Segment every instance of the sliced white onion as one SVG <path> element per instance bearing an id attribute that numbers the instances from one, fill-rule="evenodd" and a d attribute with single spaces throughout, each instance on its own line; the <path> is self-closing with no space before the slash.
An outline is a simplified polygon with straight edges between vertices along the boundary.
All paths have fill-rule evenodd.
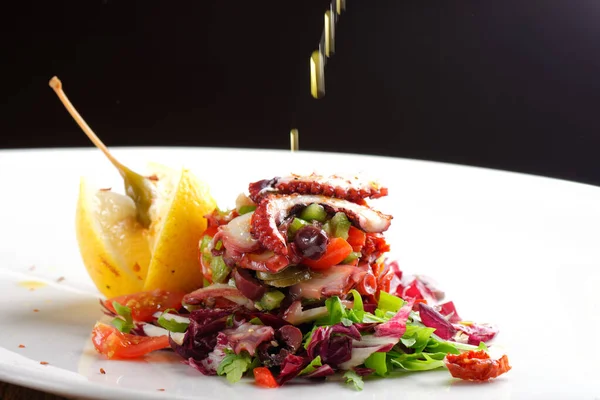
<path id="1" fill-rule="evenodd" d="M 167 320 L 172 321 L 174 321 L 180 323 L 184 323 L 188 324 L 190 323 L 190 319 L 189 318 L 174 314 L 168 313 L 164 313 L 159 311 L 159 312 L 154 313 L 153 316 L 158 319 L 161 315 Z"/>
<path id="2" fill-rule="evenodd" d="M 180 345 L 182 344 L 185 333 L 171 332 L 161 327 L 156 326 L 152 324 L 144 323 L 142 327 L 145 334 L 150 337 L 166 336 L 170 335 L 174 342 Z"/>

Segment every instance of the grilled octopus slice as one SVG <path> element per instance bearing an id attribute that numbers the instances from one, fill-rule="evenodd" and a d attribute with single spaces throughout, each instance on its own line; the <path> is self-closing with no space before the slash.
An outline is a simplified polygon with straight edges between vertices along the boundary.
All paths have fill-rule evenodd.
<path id="1" fill-rule="evenodd" d="M 290 194 L 294 193 L 303 194 L 321 195 L 343 199 L 354 202 L 361 203 L 367 198 L 379 198 L 388 195 L 388 189 L 379 185 L 375 182 L 361 180 L 355 177 L 347 178 L 335 175 L 327 177 L 315 174 L 304 176 L 293 174 L 286 177 L 278 177 L 268 180 L 260 180 L 249 185 L 249 193 L 250 197 L 255 203 L 259 203 L 262 198 L 271 193 L 278 194 Z"/>
<path id="2" fill-rule="evenodd" d="M 279 231 L 279 226 L 289 214 L 291 210 L 299 206 L 306 206 L 313 203 L 317 203 L 334 212 L 342 212 L 346 214 L 348 219 L 367 233 L 379 233 L 387 230 L 390 225 L 392 216 L 384 214 L 367 206 L 358 204 L 347 200 L 329 197 L 322 195 L 308 195 L 295 193 L 288 195 L 268 194 L 263 198 L 252 216 L 251 227 L 252 235 L 267 249 L 281 255 L 288 255 L 288 249 L 285 236 Z"/>

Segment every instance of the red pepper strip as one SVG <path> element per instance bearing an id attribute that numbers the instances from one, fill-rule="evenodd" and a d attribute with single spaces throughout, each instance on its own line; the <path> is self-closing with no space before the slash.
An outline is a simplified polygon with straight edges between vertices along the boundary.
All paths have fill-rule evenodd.
<path id="1" fill-rule="evenodd" d="M 353 226 L 352 225 L 349 229 L 347 241 L 352 247 L 354 252 L 360 252 L 365 244 L 366 240 L 366 233 L 359 229 Z"/>
<path id="2" fill-rule="evenodd" d="M 327 246 L 326 251 L 320 258 L 316 260 L 304 259 L 302 263 L 315 270 L 321 270 L 330 268 L 342 262 L 352 251 L 352 246 L 347 241 L 342 238 L 331 238 Z"/>

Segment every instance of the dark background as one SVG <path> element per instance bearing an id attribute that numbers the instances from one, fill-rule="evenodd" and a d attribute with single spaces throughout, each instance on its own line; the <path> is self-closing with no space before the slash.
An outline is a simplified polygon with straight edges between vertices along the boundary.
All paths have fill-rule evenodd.
<path id="1" fill-rule="evenodd" d="M 308 59 L 320 39 L 327 0 L 232 1 L 218 0 L 174 1 L 81 0 L 42 2 L 14 2 L 19 9 L 3 11 L 4 73 L 2 114 L 0 118 L 0 148 L 90 146 L 88 139 L 81 133 L 46 83 L 55 73 L 62 80 L 67 94 L 88 122 L 109 146 L 152 145 L 289 148 L 289 128 L 299 128 L 301 149 L 378 154 L 477 165 L 600 184 L 600 117 L 600 3 L 596 0 L 446 0 L 351 0 L 337 27 L 337 50 L 326 68 L 327 96 L 319 101 L 310 97 Z"/>

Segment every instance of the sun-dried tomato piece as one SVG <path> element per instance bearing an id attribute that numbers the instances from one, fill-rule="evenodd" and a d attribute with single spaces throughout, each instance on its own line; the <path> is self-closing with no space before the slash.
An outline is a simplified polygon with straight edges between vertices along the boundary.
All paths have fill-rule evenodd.
<path id="1" fill-rule="evenodd" d="M 492 359 L 484 350 L 478 351 L 469 351 L 458 355 L 448 354 L 444 360 L 447 367 L 453 377 L 465 380 L 480 381 L 486 381 L 490 379 L 495 378 L 504 373 L 508 372 L 512 368 L 509 364 L 508 358 L 505 354 L 499 359 Z"/>

